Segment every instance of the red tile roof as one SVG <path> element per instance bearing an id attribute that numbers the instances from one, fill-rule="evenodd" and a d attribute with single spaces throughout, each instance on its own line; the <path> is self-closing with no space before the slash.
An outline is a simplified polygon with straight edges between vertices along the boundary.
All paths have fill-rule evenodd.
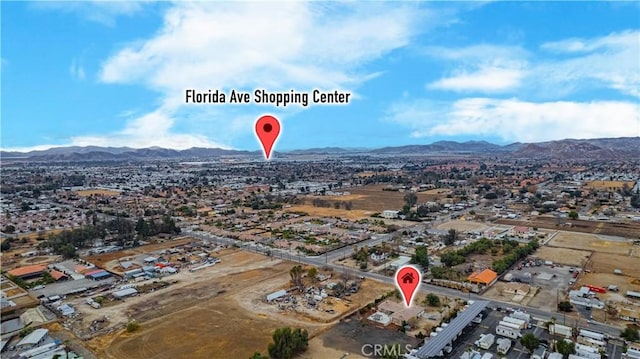
<path id="1" fill-rule="evenodd" d="M 18 277 L 24 276 L 33 275 L 43 272 L 46 268 L 45 266 L 41 265 L 30 265 L 22 267 L 21 267 L 8 271 L 9 274 L 13 276 Z"/>

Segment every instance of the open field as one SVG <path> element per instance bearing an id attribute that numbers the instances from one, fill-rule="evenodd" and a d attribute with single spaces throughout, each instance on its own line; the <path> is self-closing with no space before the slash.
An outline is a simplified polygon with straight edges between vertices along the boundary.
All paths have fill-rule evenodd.
<path id="1" fill-rule="evenodd" d="M 398 210 L 402 209 L 406 192 L 392 191 L 382 191 L 387 185 L 368 185 L 368 186 L 349 188 L 346 190 L 351 194 L 342 196 L 305 196 L 309 204 L 313 198 L 325 200 L 333 204 L 333 202 L 352 202 L 353 206 L 353 210 L 369 211 L 373 213 L 385 210 Z M 441 190 L 436 190 L 436 192 L 417 192 L 418 202 L 434 201 L 445 197 L 447 193 L 441 193 Z"/>
<path id="2" fill-rule="evenodd" d="M 560 227 L 556 218 L 538 216 L 528 220 L 520 220 L 498 219 L 496 223 L 512 225 L 552 229 L 566 229 L 575 232 L 616 236 L 635 239 L 640 239 L 640 223 L 635 222 L 623 223 L 600 222 L 581 220 L 573 220 L 567 219 L 566 222 L 571 223 L 571 227 Z"/>
<path id="3" fill-rule="evenodd" d="M 355 210 L 336 209 L 332 207 L 317 207 L 310 205 L 293 205 L 285 209 L 286 211 L 293 212 L 297 212 L 299 211 L 308 213 L 310 216 L 327 217 L 336 217 L 349 219 L 356 220 L 369 217 L 375 212 L 371 211 Z"/>
<path id="4" fill-rule="evenodd" d="M 95 311 L 96 315 L 109 315 L 111 320 L 120 313 L 120 321 L 134 318 L 141 323 L 141 331 L 134 333 L 121 332 L 92 339 L 88 344 L 99 358 L 174 358 L 178 357 L 201 358 L 249 358 L 256 350 L 265 353 L 274 328 L 286 326 L 306 328 L 312 337 L 327 328 L 345 312 L 354 311 L 375 297 L 393 288 L 389 285 L 369 280 L 363 282 L 359 292 L 350 296 L 348 300 L 328 299 L 331 303 L 334 314 L 303 308 L 296 310 L 281 310 L 277 304 L 268 304 L 263 301 L 265 295 L 279 289 L 288 288 L 290 280 L 289 273 L 293 263 L 276 260 L 252 253 L 229 249 L 219 256 L 223 262 L 215 266 L 192 273 L 183 271 L 173 276 L 167 277 L 167 281 L 179 280 L 167 288 L 137 297 L 127 298 L 124 302 Z"/>
<path id="5" fill-rule="evenodd" d="M 482 223 L 478 222 L 471 221 L 453 220 L 454 221 L 449 221 L 441 224 L 437 226 L 438 229 L 445 230 L 454 229 L 461 232 L 480 232 L 484 231 L 490 227 Z"/>
<path id="6" fill-rule="evenodd" d="M 582 268 L 587 262 L 591 253 L 590 251 L 572 249 L 568 248 L 561 248 L 555 247 L 543 246 L 538 248 L 535 254 L 536 257 L 556 263 L 566 265 Z"/>
<path id="7" fill-rule="evenodd" d="M 74 192 L 79 196 L 88 197 L 92 195 L 107 196 L 116 196 L 120 194 L 120 192 L 114 190 L 98 189 L 90 189 L 86 190 L 78 190 Z"/>
<path id="8" fill-rule="evenodd" d="M 628 188 L 633 188 L 635 184 L 633 181 L 591 181 L 584 185 L 585 187 L 590 188 L 607 190 L 610 189 L 619 189 L 623 188 L 626 183 Z"/>
<path id="9" fill-rule="evenodd" d="M 597 235 L 591 234 L 562 231 L 559 231 L 552 240 L 549 241 L 548 245 L 556 247 L 560 247 L 578 249 L 590 251 L 596 251 L 602 253 L 609 253 L 623 255 L 629 255 L 632 251 L 634 246 L 632 243 L 621 238 L 620 240 L 606 239 Z"/>
<path id="10" fill-rule="evenodd" d="M 624 275 L 633 275 L 635 278 L 640 279 L 640 258 L 621 255 L 617 255 L 608 253 L 595 252 L 593 255 L 590 262 L 588 263 L 587 268 L 592 270 L 593 273 L 613 273 L 614 269 L 621 269 Z"/>

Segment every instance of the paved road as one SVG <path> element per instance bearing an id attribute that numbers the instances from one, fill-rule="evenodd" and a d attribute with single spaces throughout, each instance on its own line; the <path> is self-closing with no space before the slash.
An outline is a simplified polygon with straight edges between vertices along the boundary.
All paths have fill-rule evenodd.
<path id="1" fill-rule="evenodd" d="M 395 285 L 394 279 L 380 274 L 362 271 L 333 263 L 334 259 L 340 258 L 346 253 L 352 253 L 351 245 L 332 252 L 327 255 L 313 256 L 296 255 L 287 250 L 281 250 L 216 236 L 202 232 L 194 232 L 186 229 L 184 234 L 200 239 L 228 245 L 236 245 L 243 249 L 273 256 L 314 266 L 331 268 L 339 273 L 344 273 L 352 276 L 368 278 Z M 491 302 L 490 307 L 502 307 L 525 311 L 533 317 L 546 321 L 554 317 L 560 321 L 563 317 L 563 313 L 555 312 L 550 312 L 527 306 L 518 305 L 508 302 L 485 298 L 473 293 L 463 293 L 457 290 L 422 283 L 419 290 L 424 293 L 433 293 L 470 300 L 487 300 Z M 620 333 L 620 328 L 597 322 L 589 323 L 583 319 L 579 323 L 580 327 L 608 334 L 609 336 L 617 338 Z M 383 235 L 369 240 L 366 245 L 372 245 L 390 237 L 392 235 Z M 575 324 L 575 319 L 569 319 L 566 324 L 571 325 Z M 358 245 L 365 245 L 361 241 Z"/>

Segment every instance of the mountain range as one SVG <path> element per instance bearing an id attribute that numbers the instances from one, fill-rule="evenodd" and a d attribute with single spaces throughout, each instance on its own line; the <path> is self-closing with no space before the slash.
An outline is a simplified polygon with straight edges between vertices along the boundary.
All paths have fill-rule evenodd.
<path id="1" fill-rule="evenodd" d="M 590 139 L 571 139 L 534 143 L 514 143 L 502 146 L 484 141 L 457 142 L 453 141 L 440 141 L 429 144 L 398 146 L 373 149 L 358 149 L 333 147 L 306 149 L 277 152 L 274 156 L 323 155 L 347 155 L 351 154 L 370 155 L 412 155 L 449 154 L 490 155 L 508 158 L 541 159 L 640 159 L 640 136 L 638 137 Z M 178 150 L 155 147 L 138 149 L 127 147 L 106 147 L 90 146 L 82 147 L 73 146 L 69 147 L 59 147 L 43 150 L 26 152 L 0 151 L 0 160 L 46 161 L 91 161 L 165 159 L 197 159 L 227 156 L 247 156 L 251 157 L 262 156 L 260 151 L 231 150 L 216 148 L 192 148 L 184 150 Z"/>

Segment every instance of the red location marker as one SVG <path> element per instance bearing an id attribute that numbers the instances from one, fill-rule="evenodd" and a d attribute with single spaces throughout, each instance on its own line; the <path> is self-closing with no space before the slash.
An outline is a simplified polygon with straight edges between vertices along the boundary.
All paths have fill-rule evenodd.
<path id="1" fill-rule="evenodd" d="M 258 138 L 262 145 L 266 159 L 269 160 L 273 146 L 277 139 L 280 132 L 280 123 L 274 116 L 266 115 L 261 117 L 257 120 L 255 130 Z"/>
<path id="2" fill-rule="evenodd" d="M 421 272 L 416 268 L 412 266 L 402 266 L 396 273 L 395 280 L 398 288 L 402 294 L 406 307 L 409 308 L 411 304 L 419 286 L 422 280 Z"/>

